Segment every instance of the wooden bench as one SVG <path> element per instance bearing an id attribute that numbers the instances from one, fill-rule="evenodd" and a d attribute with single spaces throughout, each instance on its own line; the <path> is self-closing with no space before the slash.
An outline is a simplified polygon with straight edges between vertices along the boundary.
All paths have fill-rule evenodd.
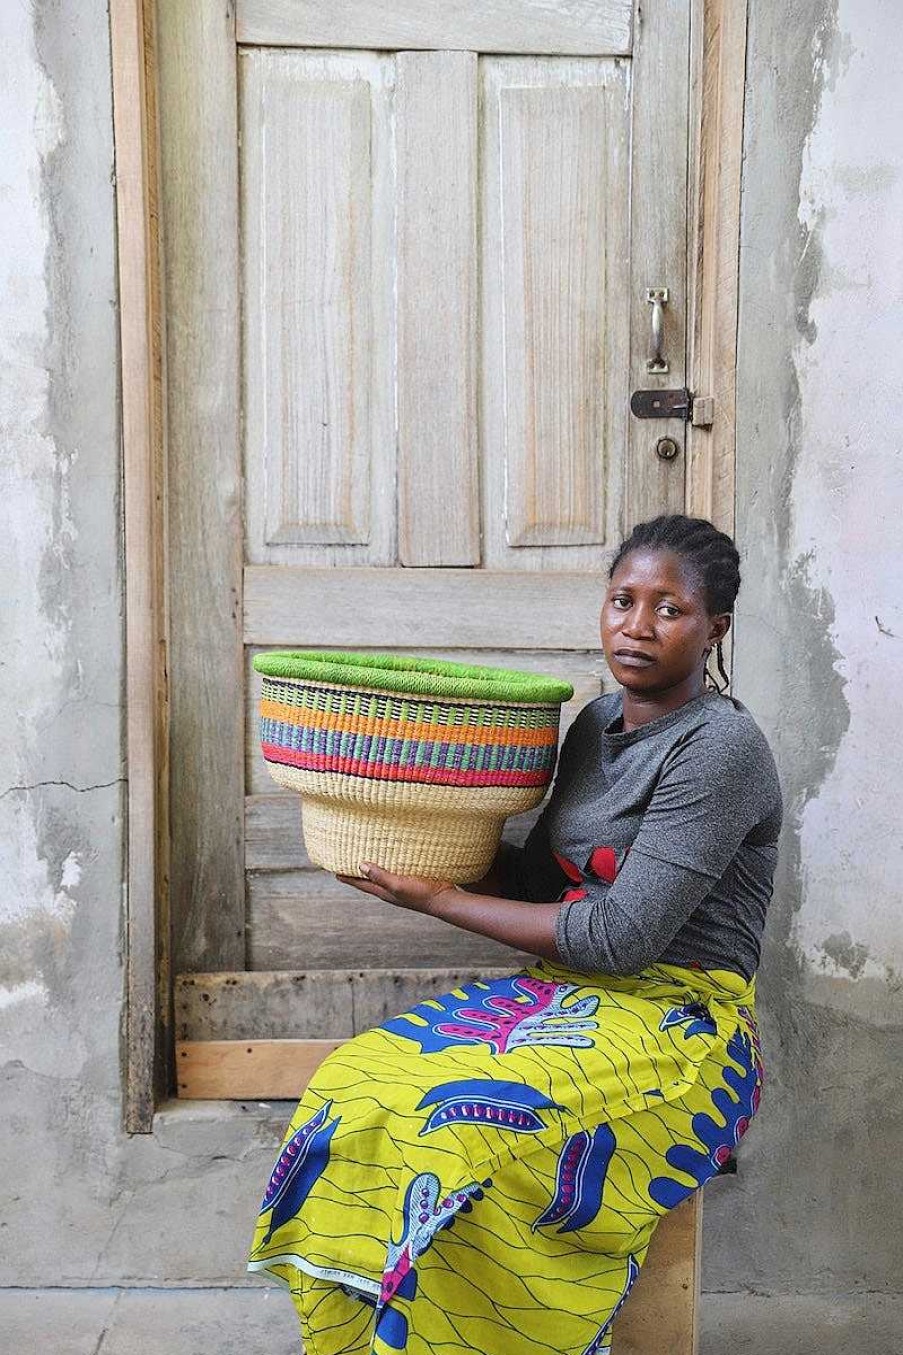
<path id="1" fill-rule="evenodd" d="M 702 1193 L 698 1189 L 690 1198 L 667 1214 L 656 1228 L 647 1258 L 629 1300 L 614 1324 L 611 1355 L 696 1355 L 698 1348 L 698 1321 L 701 1256 Z"/>

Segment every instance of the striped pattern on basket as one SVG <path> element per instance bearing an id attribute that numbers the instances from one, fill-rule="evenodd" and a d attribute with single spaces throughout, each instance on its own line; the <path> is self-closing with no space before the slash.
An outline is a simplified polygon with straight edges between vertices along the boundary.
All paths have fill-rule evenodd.
<path id="1" fill-rule="evenodd" d="M 558 705 L 508 706 L 448 701 L 313 685 L 307 682 L 264 678 L 260 708 L 260 737 L 265 761 L 308 770 L 346 774 L 379 780 L 421 782 L 466 786 L 544 786 L 551 777 L 556 757 L 559 710 Z"/>

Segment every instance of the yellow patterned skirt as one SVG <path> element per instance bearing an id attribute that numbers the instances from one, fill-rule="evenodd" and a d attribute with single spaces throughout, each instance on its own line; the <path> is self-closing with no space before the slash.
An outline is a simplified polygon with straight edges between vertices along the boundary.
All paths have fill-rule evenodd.
<path id="1" fill-rule="evenodd" d="M 501 979 L 478 981 L 424 1003 L 339 1047 L 318 1069 L 291 1121 L 263 1201 L 248 1267 L 281 1280 L 291 1291 L 308 1355 L 601 1355 L 609 1349 L 609 1325 L 630 1291 L 659 1218 L 714 1175 L 733 1150 L 758 1107 L 762 1070 L 754 1012 L 754 985 L 736 974 L 659 965 L 633 977 L 585 976 L 545 960 Z"/>

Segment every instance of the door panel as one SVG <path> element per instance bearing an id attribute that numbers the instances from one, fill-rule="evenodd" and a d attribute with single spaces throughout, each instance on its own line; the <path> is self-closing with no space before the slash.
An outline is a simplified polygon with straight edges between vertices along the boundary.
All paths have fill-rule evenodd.
<path id="1" fill-rule="evenodd" d="M 258 846 L 250 854 L 251 962 L 271 965 L 293 928 L 292 963 L 367 965 L 383 943 L 379 922 L 330 904 L 330 943 L 312 935 L 320 903 L 334 887 L 293 852 L 281 859 L 273 837 L 287 821 L 261 771 L 253 737 L 230 739 L 259 690 L 248 663 L 252 647 L 346 647 L 444 653 L 503 664 L 599 674 L 591 660 L 604 568 L 622 530 L 639 517 L 683 505 L 683 458 L 667 464 L 654 457 L 656 437 L 685 433 L 674 421 L 642 427 L 626 416 L 632 387 L 681 385 L 684 378 L 689 7 L 684 0 L 659 0 L 632 29 L 630 0 L 498 0 L 454 6 L 349 0 L 328 7 L 302 0 L 239 0 L 238 15 L 215 0 L 160 0 L 172 564 L 174 903 L 177 971 L 227 966 L 242 946 L 242 826 L 256 824 Z M 671 372 L 657 378 L 645 372 L 650 317 L 645 288 L 669 287 L 665 329 Z M 429 950 L 398 934 L 397 963 L 455 963 L 450 939 Z M 238 549 L 236 482 L 242 484 L 243 562 Z"/>
<path id="2" fill-rule="evenodd" d="M 243 53 L 239 62 L 241 215 L 242 382 L 247 560 L 256 563 L 325 563 L 337 558 L 356 564 L 393 564 L 396 554 L 394 368 L 394 180 L 391 124 L 394 60 L 366 53 L 341 54 L 253 51 Z"/>
<path id="3" fill-rule="evenodd" d="M 483 343 L 482 430 L 486 566 L 500 569 L 599 570 L 616 537 L 623 513 L 628 338 L 629 64 L 615 60 L 487 59 L 482 62 Z"/>

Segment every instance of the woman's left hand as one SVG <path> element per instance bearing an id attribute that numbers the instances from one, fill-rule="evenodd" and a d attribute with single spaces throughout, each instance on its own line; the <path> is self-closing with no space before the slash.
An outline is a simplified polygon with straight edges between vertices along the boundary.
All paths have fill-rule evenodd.
<path id="1" fill-rule="evenodd" d="M 396 875 L 368 863 L 362 863 L 361 869 L 366 872 L 366 879 L 339 874 L 336 878 L 362 892 L 368 893 L 394 905 L 425 914 L 431 913 L 434 900 L 444 893 L 456 890 L 454 883 L 448 880 Z"/>

